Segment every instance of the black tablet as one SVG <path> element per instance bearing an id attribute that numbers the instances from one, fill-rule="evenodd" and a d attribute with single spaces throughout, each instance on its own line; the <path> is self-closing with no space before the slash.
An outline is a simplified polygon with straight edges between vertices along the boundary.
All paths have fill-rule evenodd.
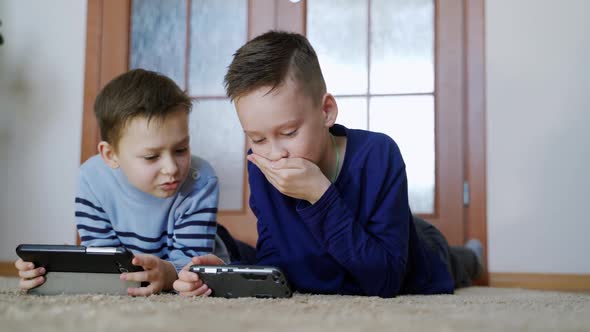
<path id="1" fill-rule="evenodd" d="M 17 255 L 25 261 L 34 263 L 36 267 L 45 267 L 47 272 L 74 272 L 97 273 L 119 273 L 142 271 L 141 267 L 132 264 L 133 254 L 124 248 L 120 247 L 90 247 L 66 245 L 26 244 L 21 244 L 16 249 Z"/>
<path id="2" fill-rule="evenodd" d="M 287 298 L 292 296 L 292 292 L 285 276 L 278 268 L 266 266 L 240 265 L 225 265 L 213 266 L 193 265 L 190 269 L 191 272 L 195 272 L 212 291 L 211 296 L 218 297 L 232 298 L 245 297 L 270 298 Z"/>

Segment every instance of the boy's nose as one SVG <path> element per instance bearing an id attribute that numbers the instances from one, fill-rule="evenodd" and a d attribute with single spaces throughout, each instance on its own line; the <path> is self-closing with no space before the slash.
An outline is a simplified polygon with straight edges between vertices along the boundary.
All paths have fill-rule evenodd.
<path id="1" fill-rule="evenodd" d="M 269 154 L 268 159 L 272 161 L 276 161 L 288 157 L 288 152 L 284 147 L 280 146 L 273 145 Z"/>
<path id="2" fill-rule="evenodd" d="M 178 168 L 177 164 L 176 163 L 173 158 L 165 158 L 168 159 L 164 161 L 164 164 L 161 170 L 162 174 L 167 175 L 173 175 L 177 172 Z"/>

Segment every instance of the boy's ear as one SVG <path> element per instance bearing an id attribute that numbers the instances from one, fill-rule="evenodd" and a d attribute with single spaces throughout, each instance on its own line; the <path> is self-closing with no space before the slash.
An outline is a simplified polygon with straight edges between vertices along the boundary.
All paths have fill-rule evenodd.
<path id="1" fill-rule="evenodd" d="M 332 127 L 335 124 L 338 113 L 338 107 L 334 96 L 329 93 L 325 93 L 322 99 L 322 111 L 324 118 L 324 125 L 328 128 Z"/>
<path id="2" fill-rule="evenodd" d="M 110 167 L 114 169 L 118 168 L 119 166 L 118 158 L 112 145 L 105 141 L 101 141 L 98 145 L 98 150 L 101 157 L 104 162 Z"/>

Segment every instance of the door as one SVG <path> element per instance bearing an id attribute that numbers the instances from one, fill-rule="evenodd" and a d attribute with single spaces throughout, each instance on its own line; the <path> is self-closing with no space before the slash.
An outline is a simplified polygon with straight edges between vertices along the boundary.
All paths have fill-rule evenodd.
<path id="1" fill-rule="evenodd" d="M 92 111 L 92 103 L 99 89 L 113 77 L 131 68 L 139 67 L 159 71 L 171 77 L 196 100 L 191 117 L 191 143 L 193 151 L 211 162 L 219 175 L 221 191 L 219 220 L 236 238 L 254 245 L 257 237 L 254 217 L 248 206 L 249 195 L 245 155 L 248 147 L 233 107 L 225 96 L 222 83 L 224 73 L 234 51 L 247 40 L 270 29 L 287 30 L 306 34 L 316 49 L 330 91 L 335 95 L 341 111 L 338 122 L 350 127 L 385 132 L 397 141 L 407 164 L 411 207 L 413 211 L 437 225 L 453 245 L 463 243 L 467 236 L 464 185 L 470 164 L 465 142 L 467 85 L 465 33 L 465 14 L 468 2 L 457 0 L 436 1 L 432 0 L 313 0 L 305 1 L 275 0 L 124 0 L 89 0 L 85 102 L 83 130 L 82 161 L 95 154 L 99 135 Z"/>
<path id="2" fill-rule="evenodd" d="M 400 148 L 406 164 L 410 205 L 413 212 L 435 224 L 446 236 L 450 243 L 464 243 L 463 188 L 463 69 L 462 65 L 463 57 L 463 1 L 455 0 L 313 0 L 307 2 L 301 19 L 305 21 L 305 32 L 316 50 L 330 91 L 335 95 L 339 105 L 339 120 L 348 127 L 363 129 L 385 133 L 394 139 Z"/>

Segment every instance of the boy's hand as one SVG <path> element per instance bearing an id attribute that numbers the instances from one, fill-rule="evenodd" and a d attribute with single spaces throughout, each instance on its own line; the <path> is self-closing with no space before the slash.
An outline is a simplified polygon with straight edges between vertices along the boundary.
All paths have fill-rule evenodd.
<path id="1" fill-rule="evenodd" d="M 132 259 L 132 264 L 143 267 L 144 271 L 126 273 L 122 273 L 120 277 L 121 280 L 135 281 L 140 282 L 149 282 L 149 285 L 145 287 L 133 288 L 128 288 L 128 294 L 134 296 L 147 296 L 159 293 L 163 290 L 168 290 L 172 289 L 172 285 L 177 277 L 175 268 L 173 264 L 167 261 L 161 259 L 153 255 L 139 254 Z"/>
<path id="2" fill-rule="evenodd" d="M 283 158 L 276 161 L 272 161 L 256 154 L 250 154 L 247 158 L 257 166 L 263 173 L 267 179 L 277 190 L 286 195 L 294 198 L 306 200 L 312 204 L 318 201 L 327 190 L 331 184 L 329 180 L 317 165 L 303 158 Z"/>
<path id="3" fill-rule="evenodd" d="M 176 291 L 178 291 L 181 296 L 208 296 L 213 292 L 207 285 L 202 282 L 197 274 L 188 270 L 193 265 L 224 265 L 224 262 L 216 256 L 211 254 L 202 256 L 194 257 L 191 260 L 178 274 L 179 279 L 175 281 L 173 286 Z"/>
<path id="4" fill-rule="evenodd" d="M 19 284 L 19 288 L 25 291 L 38 286 L 45 282 L 45 277 L 42 276 L 46 273 L 45 268 L 41 267 L 35 269 L 33 262 L 25 262 L 20 258 L 15 262 L 15 266 L 19 272 L 20 279 Z"/>

